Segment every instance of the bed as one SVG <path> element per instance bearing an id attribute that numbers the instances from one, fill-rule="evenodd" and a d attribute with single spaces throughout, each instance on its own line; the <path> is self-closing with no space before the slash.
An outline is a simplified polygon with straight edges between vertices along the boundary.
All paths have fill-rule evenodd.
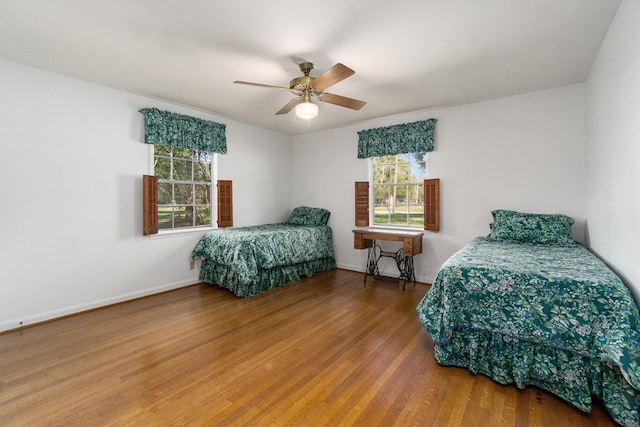
<path id="1" fill-rule="evenodd" d="M 301 276 L 313 276 L 316 272 L 336 269 L 331 228 L 326 225 L 330 214 L 326 209 L 301 206 L 294 209 L 288 220 L 283 223 L 220 229 L 206 233 L 192 251 L 192 259 L 202 259 L 199 277 L 204 282 L 228 289 L 239 297 L 249 297 L 285 284 L 289 282 L 299 281 Z"/>
<path id="2" fill-rule="evenodd" d="M 614 420 L 625 426 L 640 426 L 640 318 L 637 306 L 628 288 L 603 262 L 582 245 L 571 239 L 572 218 L 561 215 L 528 214 L 502 210 L 493 212 L 494 220 L 490 234 L 475 239 L 445 262 L 438 273 L 431 288 L 417 307 L 418 316 L 425 329 L 433 339 L 435 357 L 439 364 L 464 367 L 475 373 L 483 374 L 502 384 L 515 383 L 520 389 L 530 384 L 547 390 L 586 412 L 591 412 L 592 396 L 600 398 Z"/>

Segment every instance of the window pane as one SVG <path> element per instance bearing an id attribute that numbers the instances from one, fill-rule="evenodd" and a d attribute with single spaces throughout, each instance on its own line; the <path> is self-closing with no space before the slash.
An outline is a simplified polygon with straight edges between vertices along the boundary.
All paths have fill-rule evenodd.
<path id="1" fill-rule="evenodd" d="M 390 220 L 390 213 L 388 207 L 384 206 L 377 206 L 375 207 L 374 216 L 374 224 L 388 224 Z"/>
<path id="2" fill-rule="evenodd" d="M 183 158 L 190 159 L 192 156 L 193 151 L 191 149 L 174 147 L 173 150 L 173 156 L 176 158 Z"/>
<path id="3" fill-rule="evenodd" d="M 165 205 L 172 204 L 173 197 L 172 194 L 172 183 L 158 183 L 158 205 Z"/>
<path id="4" fill-rule="evenodd" d="M 423 206 L 412 206 L 410 208 L 409 225 L 412 226 L 423 226 L 424 222 L 424 213 Z"/>
<path id="5" fill-rule="evenodd" d="M 196 207 L 195 209 L 196 213 L 195 224 L 197 226 L 211 225 L 211 216 L 210 209 L 207 205 L 207 207 Z"/>
<path id="6" fill-rule="evenodd" d="M 411 186 L 410 190 L 410 194 L 409 203 L 412 205 L 420 205 L 422 206 L 424 198 L 424 191 L 422 183 L 421 185 L 417 185 Z"/>
<path id="7" fill-rule="evenodd" d="M 401 212 L 397 212 L 391 216 L 391 224 L 393 225 L 404 226 L 408 225 L 408 214 L 405 209 Z"/>
<path id="8" fill-rule="evenodd" d="M 170 206 L 166 207 L 158 207 L 158 229 L 167 229 L 172 228 L 172 214 L 173 208 Z"/>
<path id="9" fill-rule="evenodd" d="M 211 167 L 210 163 L 206 163 L 194 162 L 194 181 L 201 182 L 211 182 Z"/>
<path id="10" fill-rule="evenodd" d="M 375 210 L 374 221 L 375 224 L 392 224 L 397 222 L 400 215 L 406 215 L 407 210 L 405 206 L 398 207 L 397 205 L 393 204 L 393 197 L 391 196 L 386 202 L 375 206 Z"/>
<path id="11" fill-rule="evenodd" d="M 155 158 L 154 173 L 159 179 L 163 180 L 167 180 L 171 179 L 171 159 L 167 158 Z"/>
<path id="12" fill-rule="evenodd" d="M 390 187 L 386 186 L 374 186 L 374 203 L 377 207 L 377 205 L 388 204 L 389 192 Z"/>
<path id="13" fill-rule="evenodd" d="M 193 155 L 192 157 L 194 162 L 197 162 L 206 163 L 210 164 L 212 160 L 212 156 L 211 153 L 204 151 L 195 150 L 193 151 Z"/>
<path id="14" fill-rule="evenodd" d="M 386 155 L 388 156 L 383 156 L 374 158 L 374 164 L 387 164 L 394 163 L 395 161 L 395 155 Z"/>
<path id="15" fill-rule="evenodd" d="M 196 197 L 195 204 L 200 205 L 210 205 L 210 191 L 211 185 L 195 185 Z"/>
<path id="16" fill-rule="evenodd" d="M 424 223 L 424 208 L 423 204 L 424 196 L 423 185 L 414 185 L 409 188 L 408 207 L 409 211 L 408 226 L 418 226 L 422 227 Z"/>
<path id="17" fill-rule="evenodd" d="M 154 144 L 154 155 L 170 156 L 171 152 L 171 147 L 166 145 L 158 144 Z"/>
<path id="18" fill-rule="evenodd" d="M 191 204 L 193 200 L 193 193 L 192 195 L 193 188 L 193 184 L 174 184 L 174 203 L 179 205 L 184 204 Z"/>
<path id="19" fill-rule="evenodd" d="M 413 155 L 413 163 L 412 170 L 418 182 L 422 181 L 427 178 L 426 167 L 426 160 L 427 156 L 426 153 L 422 154 L 418 153 Z"/>
<path id="20" fill-rule="evenodd" d="M 395 189 L 395 194 L 393 198 L 395 201 L 395 206 L 404 206 L 407 204 L 407 200 L 408 186 L 403 185 L 401 186 L 396 186 Z"/>
<path id="21" fill-rule="evenodd" d="M 188 160 L 174 159 L 173 162 L 173 180 L 182 181 L 192 181 L 192 161 Z"/>
<path id="22" fill-rule="evenodd" d="M 176 206 L 174 209 L 174 227 L 178 228 L 179 227 L 193 227 L 193 206 Z"/>
<path id="23" fill-rule="evenodd" d="M 390 219 L 390 194 L 391 186 L 381 186 L 379 187 L 374 187 L 374 224 L 388 224 Z"/>

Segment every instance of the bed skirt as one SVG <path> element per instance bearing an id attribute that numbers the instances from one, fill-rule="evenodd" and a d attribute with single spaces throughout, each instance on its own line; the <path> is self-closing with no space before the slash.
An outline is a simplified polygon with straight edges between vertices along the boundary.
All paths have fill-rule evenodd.
<path id="1" fill-rule="evenodd" d="M 502 384 L 516 384 L 521 390 L 527 385 L 537 386 L 560 397 L 585 412 L 591 412 L 592 396 L 600 398 L 613 418 L 622 425 L 636 427 L 640 426 L 640 391 L 635 390 L 624 378 L 619 367 L 610 362 L 595 360 L 570 351 L 544 346 L 537 343 L 514 339 L 499 333 L 470 329 L 466 330 L 456 329 L 447 343 L 435 343 L 434 350 L 436 360 L 441 364 L 463 367 L 474 373 L 483 374 Z"/>
<path id="2" fill-rule="evenodd" d="M 214 284 L 220 287 L 228 289 L 238 297 L 249 297 L 274 288 L 278 286 L 283 286 L 289 282 L 296 282 L 300 280 L 301 276 L 311 277 L 317 272 L 336 269 L 336 264 L 335 257 L 327 257 L 314 260 L 290 265 L 280 266 L 268 269 L 260 269 L 255 277 L 248 283 L 244 283 L 234 269 L 227 266 L 213 262 L 209 259 L 203 259 L 200 271 L 199 279 L 209 284 Z"/>

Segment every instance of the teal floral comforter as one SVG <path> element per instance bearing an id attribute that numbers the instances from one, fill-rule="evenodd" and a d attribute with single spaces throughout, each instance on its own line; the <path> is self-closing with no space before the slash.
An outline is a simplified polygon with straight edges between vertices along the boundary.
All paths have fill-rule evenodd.
<path id="1" fill-rule="evenodd" d="M 281 223 L 255 226 L 220 229 L 209 232 L 203 236 L 192 252 L 192 258 L 202 258 L 200 277 L 202 281 L 229 289 L 237 296 L 246 297 L 283 285 L 287 282 L 299 280 L 301 275 L 310 276 L 316 272 L 336 268 L 333 246 L 332 231 L 329 226 L 309 226 Z"/>
<path id="2" fill-rule="evenodd" d="M 526 385 L 535 385 L 548 390 L 587 412 L 591 411 L 591 395 L 599 396 L 616 422 L 628 426 L 640 426 L 640 317 L 638 308 L 628 289 L 616 275 L 582 245 L 560 246 L 505 242 L 490 242 L 480 236 L 451 257 L 442 267 L 431 288 L 417 308 L 420 321 L 433 339 L 436 359 L 440 364 L 462 366 L 476 373 L 482 373 L 503 384 L 516 383 L 521 389 Z"/>

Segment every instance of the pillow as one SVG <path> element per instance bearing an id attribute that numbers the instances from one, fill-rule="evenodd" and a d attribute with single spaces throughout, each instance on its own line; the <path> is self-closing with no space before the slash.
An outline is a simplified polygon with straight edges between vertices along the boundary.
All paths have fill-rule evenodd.
<path id="1" fill-rule="evenodd" d="M 560 214 L 543 214 L 523 213 L 506 210 L 496 210 L 492 212 L 494 220 L 490 227 L 491 231 L 487 238 L 488 241 L 511 241 L 524 243 L 565 246 L 578 244 L 572 239 L 571 228 L 575 221 L 573 218 Z"/>
<path id="2" fill-rule="evenodd" d="M 316 208 L 301 206 L 294 209 L 285 223 L 287 224 L 311 226 L 326 225 L 330 216 L 330 212 L 321 208 Z"/>

